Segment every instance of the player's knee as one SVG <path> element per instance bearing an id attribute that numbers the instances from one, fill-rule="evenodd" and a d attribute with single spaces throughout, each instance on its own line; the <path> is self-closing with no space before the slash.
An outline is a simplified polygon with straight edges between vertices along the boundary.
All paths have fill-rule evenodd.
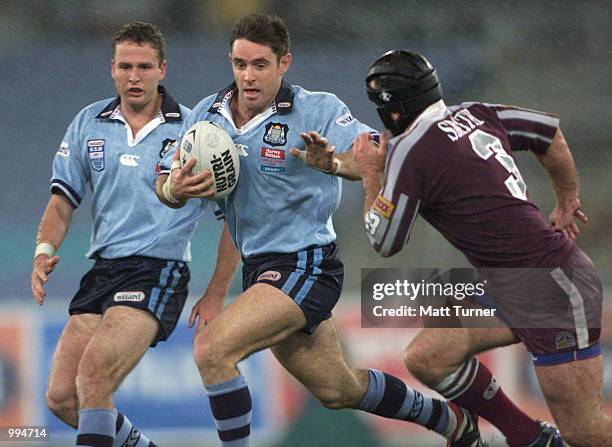
<path id="1" fill-rule="evenodd" d="M 224 367 L 227 363 L 231 363 L 230 355 L 223 344 L 215 341 L 213 337 L 204 337 L 197 337 L 194 342 L 194 347 L 193 354 L 194 360 L 199 371 L 204 374 L 212 369 L 216 369 L 220 367 Z"/>
<path id="2" fill-rule="evenodd" d="M 80 399 L 83 395 L 87 395 L 112 392 L 114 390 L 115 386 L 113 379 L 113 371 L 116 369 L 110 366 L 103 366 L 91 361 L 81 361 L 78 368 L 76 379 L 76 383 L 77 393 Z"/>
<path id="3" fill-rule="evenodd" d="M 46 402 L 49 409 L 55 416 L 67 423 L 69 423 L 74 419 L 75 419 L 78 412 L 76 395 L 72 391 L 72 393 L 51 388 L 46 391 Z"/>
<path id="4" fill-rule="evenodd" d="M 458 365 L 453 365 L 449 358 L 447 358 L 447 354 L 441 351 L 436 352 L 432 352 L 416 344 L 411 344 L 406 349 L 404 353 L 404 363 L 406 367 L 412 375 L 427 386 L 435 386 L 443 380 L 456 369 L 458 368 Z"/>

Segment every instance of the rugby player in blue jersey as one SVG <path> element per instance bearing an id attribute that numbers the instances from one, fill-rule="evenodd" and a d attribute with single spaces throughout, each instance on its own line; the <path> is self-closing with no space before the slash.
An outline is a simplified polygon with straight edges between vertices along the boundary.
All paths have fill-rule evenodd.
<path id="1" fill-rule="evenodd" d="M 236 22 L 230 42 L 230 58 L 235 82 L 219 92 L 202 100 L 184 123 L 183 131 L 200 120 L 212 121 L 225 129 L 239 146 L 242 153 L 239 179 L 235 191 L 219 204 L 225 213 L 230 234 L 243 260 L 243 294 L 217 315 L 222 303 L 219 296 L 205 296 L 193 307 L 190 325 L 198 321 L 194 342 L 194 357 L 207 392 L 222 446 L 248 446 L 250 434 L 251 399 L 247 383 L 237 367 L 238 362 L 255 352 L 269 347 L 280 363 L 329 409 L 355 408 L 386 417 L 415 422 L 446 437 L 453 446 L 481 447 L 480 435 L 471 415 L 457 406 L 422 395 L 395 377 L 377 370 L 353 369 L 345 360 L 331 313 L 340 296 L 344 272 L 331 219 L 340 202 L 341 179 L 311 169 L 299 160 L 289 155 L 290 148 L 334 144 L 338 152 L 348 150 L 355 136 L 372 130 L 354 118 L 345 104 L 333 94 L 309 91 L 283 81 L 291 62 L 288 28 L 280 18 L 250 13 Z M 162 164 L 162 173 L 172 175 L 170 185 L 163 193 L 167 175 L 160 176 L 157 188 L 159 199 L 170 206 L 178 206 L 189 198 L 200 197 L 203 188 L 197 176 L 188 176 L 193 160 L 181 168 L 171 169 L 173 155 L 169 153 Z"/>
<path id="2" fill-rule="evenodd" d="M 53 359 L 47 392 L 47 402 L 51 411 L 65 423 L 78 429 L 77 446 L 154 446 L 151 442 L 134 428 L 127 418 L 114 408 L 112 394 L 149 347 L 167 339 L 175 327 L 185 302 L 189 277 L 190 239 L 205 203 L 190 203 L 180 211 L 160 206 L 153 192 L 160 160 L 176 139 L 189 109 L 176 103 L 160 83 L 166 74 L 165 45 L 163 35 L 155 25 L 137 22 L 124 26 L 113 39 L 111 69 L 118 96 L 91 104 L 78 113 L 70 125 L 54 159 L 50 201 L 40 223 L 32 275 L 32 292 L 37 303 L 42 305 L 45 297 L 45 285 L 60 259 L 56 254 L 68 230 L 73 213 L 89 188 L 92 195 L 93 230 L 88 258 L 96 260 L 94 266 L 81 280 L 80 287 L 69 305 L 70 317 L 59 340 Z"/>

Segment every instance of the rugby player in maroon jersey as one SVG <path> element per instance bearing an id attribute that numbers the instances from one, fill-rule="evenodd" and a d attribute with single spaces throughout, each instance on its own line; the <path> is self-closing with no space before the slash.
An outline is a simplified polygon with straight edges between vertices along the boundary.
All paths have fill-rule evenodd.
<path id="1" fill-rule="evenodd" d="M 612 419 L 602 411 L 603 389 L 603 365 L 599 338 L 601 329 L 602 287 L 593 263 L 574 243 L 579 231 L 574 218 L 586 223 L 587 217 L 580 209 L 577 175 L 571 153 L 554 115 L 516 107 L 473 102 L 449 107 L 442 101 L 442 91 L 435 70 L 423 56 L 409 51 L 390 51 L 374 62 L 367 73 L 366 89 L 389 133 L 393 134 L 387 155 L 387 137 L 383 135 L 378 147 L 367 134 L 357 137 L 350 152 L 336 155 L 323 139 L 318 148 L 311 147 L 306 160 L 310 166 L 353 180 L 362 179 L 365 193 L 364 214 L 366 230 L 374 249 L 383 256 L 391 256 L 406 246 L 415 219 L 420 214 L 469 260 L 479 273 L 492 282 L 490 298 L 509 322 L 509 328 L 425 328 L 406 350 L 405 363 L 414 376 L 450 400 L 490 421 L 504 434 L 510 447 L 612 446 Z M 532 420 L 509 400 L 488 368 L 474 356 L 482 351 L 522 342 L 532 355 L 539 383 L 551 412 L 561 432 L 548 423 Z M 511 152 L 530 149 L 551 177 L 557 201 L 548 223 L 531 199 Z"/>
<path id="2" fill-rule="evenodd" d="M 423 56 L 409 51 L 390 51 L 371 65 L 366 82 L 368 95 L 375 104 L 386 128 L 394 135 L 388 157 L 384 139 L 376 149 L 364 134 L 353 144 L 353 167 L 362 178 L 365 192 L 365 224 L 372 246 L 383 256 L 390 256 L 404 248 L 414 221 L 419 213 L 462 253 L 476 269 L 493 283 L 491 299 L 511 319 L 509 329 L 424 329 L 406 351 L 405 364 L 416 377 L 452 401 L 488 419 L 504 433 L 511 446 L 561 446 L 564 442 L 552 427 L 542 422 L 535 423 L 510 402 L 489 370 L 474 355 L 491 348 L 522 342 L 532 355 L 541 390 L 566 443 L 576 446 L 612 446 L 612 419 L 602 411 L 603 366 L 599 338 L 601 329 L 602 287 L 595 268 L 588 256 L 574 243 L 579 231 L 574 218 L 587 222 L 578 197 L 578 181 L 573 159 L 555 116 L 518 107 L 478 103 L 468 103 L 446 107 L 435 70 Z M 551 177 L 557 201 L 548 223 L 530 197 L 511 152 L 530 149 Z"/>

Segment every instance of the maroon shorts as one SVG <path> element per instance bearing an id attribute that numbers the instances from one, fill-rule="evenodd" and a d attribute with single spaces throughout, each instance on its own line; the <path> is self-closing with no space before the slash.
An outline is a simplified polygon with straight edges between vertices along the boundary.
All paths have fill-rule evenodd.
<path id="1" fill-rule="evenodd" d="M 598 341 L 600 337 L 601 329 L 603 296 L 601 283 L 596 269 L 590 258 L 581 250 L 576 247 L 568 256 L 561 266 L 553 269 L 515 269 L 513 281 L 506 281 L 503 287 L 492 293 L 491 297 L 508 325 L 516 336 L 534 356 L 537 362 L 538 357 L 549 356 L 566 361 L 597 355 L 599 351 Z M 504 279 L 511 278 L 509 274 Z M 592 349 L 596 344 L 598 349 Z M 575 352 L 580 354 L 568 355 Z M 498 276 L 503 274 L 496 272 Z M 519 270 L 521 275 L 517 276 Z"/>

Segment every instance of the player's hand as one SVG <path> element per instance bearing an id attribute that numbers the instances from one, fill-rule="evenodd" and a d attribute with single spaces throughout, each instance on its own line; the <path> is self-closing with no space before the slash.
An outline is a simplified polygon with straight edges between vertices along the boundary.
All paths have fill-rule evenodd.
<path id="1" fill-rule="evenodd" d="M 34 259 L 31 280 L 31 286 L 32 294 L 35 300 L 39 305 L 43 305 L 45 294 L 44 286 L 48 281 L 49 274 L 54 270 L 60 259 L 58 256 L 49 257 L 45 254 L 40 254 Z"/>
<path id="2" fill-rule="evenodd" d="M 380 143 L 378 144 L 372 139 L 370 133 L 363 133 L 359 135 L 353 140 L 352 149 L 354 166 L 362 178 L 373 175 L 380 176 L 384 171 L 387 153 L 388 136 L 383 132 L 380 135 Z"/>
<path id="3" fill-rule="evenodd" d="M 576 198 L 567 202 L 562 205 L 558 203 L 557 204 L 549 216 L 550 223 L 553 228 L 561 230 L 571 239 L 576 239 L 579 233 L 579 229 L 574 219 L 576 218 L 583 223 L 588 223 L 588 218 L 584 212 L 580 208 L 580 200 Z"/>
<path id="4" fill-rule="evenodd" d="M 188 324 L 188 328 L 192 328 L 196 323 L 198 330 L 212 321 L 223 309 L 224 296 L 217 296 L 207 291 L 193 307 L 190 316 Z"/>
<path id="5" fill-rule="evenodd" d="M 214 180 L 212 174 L 209 170 L 205 170 L 195 175 L 191 175 L 191 170 L 197 164 L 197 159 L 191 159 L 186 164 L 179 168 L 172 169 L 171 174 L 171 186 L 170 191 L 173 197 L 180 201 L 186 200 L 192 198 L 210 198 L 216 191 L 212 187 Z M 180 161 L 180 151 L 177 150 L 172 161 Z"/>
<path id="6" fill-rule="evenodd" d="M 335 146 L 330 146 L 326 138 L 323 137 L 313 130 L 305 133 L 300 133 L 300 136 L 305 144 L 305 150 L 303 151 L 296 148 L 291 148 L 290 152 L 294 157 L 298 158 L 312 168 L 318 170 L 329 173 L 333 171 L 335 162 L 334 163 Z"/>

